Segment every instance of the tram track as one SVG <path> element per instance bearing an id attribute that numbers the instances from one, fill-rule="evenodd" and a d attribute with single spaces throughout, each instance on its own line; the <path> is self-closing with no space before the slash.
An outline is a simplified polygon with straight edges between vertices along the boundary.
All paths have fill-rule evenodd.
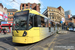
<path id="1" fill-rule="evenodd" d="M 47 37 L 47 38 L 44 39 L 36 43 L 33 44 L 25 49 L 25 50 L 32 50 L 32 48 L 36 47 L 37 46 L 43 42 L 44 43 L 46 41 L 50 38 Z M 41 48 L 45 48 L 40 46 Z M 49 37 L 53 35 L 50 35 Z M 56 36 L 57 37 L 57 35 Z M 44 42 L 43 41 L 44 41 Z"/>
<path id="2" fill-rule="evenodd" d="M 13 45 L 9 48 L 5 48 L 8 50 L 10 49 L 19 50 L 33 50 L 31 49 L 37 46 L 43 42 L 43 44 L 46 42 L 48 42 L 46 41 L 50 39 L 48 37 L 38 42 L 31 44 L 26 44 L 28 45 L 24 44 L 20 44 L 22 45 L 18 44 L 16 47 L 11 41 L 12 41 L 10 37 L 10 39 L 8 38 L 2 38 L 6 40 L 5 41 L 11 45 Z M 51 38 L 50 35 L 49 37 Z M 52 36 L 52 35 L 51 34 L 51 36 Z M 20 46 L 22 47 L 19 47 Z M 42 48 L 43 48 L 43 47 L 42 46 Z"/>

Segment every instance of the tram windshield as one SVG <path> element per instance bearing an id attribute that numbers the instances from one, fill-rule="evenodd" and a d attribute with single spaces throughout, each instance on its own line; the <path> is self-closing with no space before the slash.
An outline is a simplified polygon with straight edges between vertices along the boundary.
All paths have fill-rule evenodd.
<path id="1" fill-rule="evenodd" d="M 14 25 L 15 29 L 16 30 L 26 30 L 27 29 L 27 25 L 28 13 L 26 12 L 19 12 L 15 14 L 14 18 L 14 22 L 15 26 Z"/>

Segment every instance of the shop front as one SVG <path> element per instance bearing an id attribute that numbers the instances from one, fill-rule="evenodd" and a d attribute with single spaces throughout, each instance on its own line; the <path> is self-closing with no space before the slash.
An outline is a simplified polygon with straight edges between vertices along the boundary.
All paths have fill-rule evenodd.
<path id="1" fill-rule="evenodd" d="M 12 25 L 10 23 L 6 22 L 1 22 L 1 29 L 7 28 L 6 29 L 8 33 L 11 33 L 12 31 Z"/>

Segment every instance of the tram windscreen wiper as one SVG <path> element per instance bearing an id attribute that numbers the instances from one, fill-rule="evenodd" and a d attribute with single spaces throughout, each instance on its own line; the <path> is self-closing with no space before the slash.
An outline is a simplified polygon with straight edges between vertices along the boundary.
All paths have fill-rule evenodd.
<path id="1" fill-rule="evenodd" d="M 18 33 L 18 30 L 15 31 Z"/>

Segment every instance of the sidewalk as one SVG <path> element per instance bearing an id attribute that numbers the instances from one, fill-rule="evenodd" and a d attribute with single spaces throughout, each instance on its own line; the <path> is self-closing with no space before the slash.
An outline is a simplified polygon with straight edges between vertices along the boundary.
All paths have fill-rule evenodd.
<path id="1" fill-rule="evenodd" d="M 68 31 L 66 30 L 62 30 L 57 33 L 68 33 Z"/>
<path id="2" fill-rule="evenodd" d="M 8 33 L 6 34 L 0 33 L 0 38 L 7 37 L 11 37 L 12 35 L 12 33 Z"/>

